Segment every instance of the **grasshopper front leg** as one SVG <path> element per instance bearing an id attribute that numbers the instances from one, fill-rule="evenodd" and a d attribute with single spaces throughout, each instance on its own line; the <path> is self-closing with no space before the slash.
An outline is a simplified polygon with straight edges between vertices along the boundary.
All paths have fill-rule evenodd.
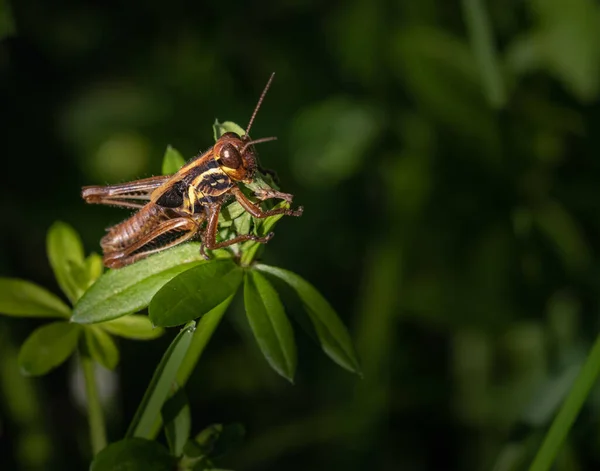
<path id="1" fill-rule="evenodd" d="M 274 233 L 269 233 L 267 236 L 259 237 L 252 234 L 245 234 L 239 235 L 231 239 L 217 243 L 216 239 L 218 228 L 219 215 L 222 204 L 215 204 L 208 207 L 207 211 L 208 215 L 207 217 L 208 221 L 202 239 L 202 243 L 200 251 L 202 256 L 206 259 L 210 259 L 210 256 L 206 253 L 206 249 L 213 250 L 230 246 L 242 242 L 250 240 L 262 243 L 266 243 L 273 237 Z"/>
<path id="2" fill-rule="evenodd" d="M 239 235 L 231 239 L 217 243 L 216 238 L 218 227 L 218 219 L 222 204 L 218 203 L 210 206 L 207 210 L 207 225 L 202 240 L 201 253 L 204 258 L 208 259 L 205 249 L 213 250 L 226 247 L 241 242 L 250 240 L 262 243 L 267 243 L 274 235 L 273 231 L 262 237 L 249 234 L 245 234 Z M 234 186 L 231 190 L 236 199 L 245 210 L 253 216 L 257 218 L 264 218 L 275 215 L 281 214 L 293 216 L 301 216 L 304 208 L 300 207 L 296 210 L 281 208 L 265 211 L 249 200 L 239 188 Z M 279 194 L 273 189 L 273 194 Z M 288 195 L 284 193 L 279 193 L 282 195 Z"/>

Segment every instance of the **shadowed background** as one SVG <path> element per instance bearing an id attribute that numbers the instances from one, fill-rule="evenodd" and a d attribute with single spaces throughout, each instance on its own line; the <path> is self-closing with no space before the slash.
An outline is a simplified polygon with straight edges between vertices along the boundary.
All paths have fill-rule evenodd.
<path id="1" fill-rule="evenodd" d="M 363 364 L 364 380 L 350 375 L 328 360 L 296 325 L 299 359 L 296 384 L 291 386 L 269 369 L 243 323 L 243 305 L 235 302 L 210 343 L 186 389 L 191 402 L 194 432 L 214 422 L 243 422 L 248 432 L 244 445 L 229 456 L 224 467 L 242 470 L 409 470 L 521 469 L 531 459 L 564 391 L 568 388 L 598 329 L 600 170 L 599 156 L 600 6 L 591 0 L 390 1 L 386 0 L 225 2 L 103 2 L 0 0 L 0 97 L 2 173 L 0 189 L 0 275 L 30 279 L 58 293 L 45 253 L 45 234 L 52 221 L 65 220 L 81 233 L 87 251 L 97 251 L 105 228 L 129 216 L 127 210 L 84 205 L 79 193 L 82 185 L 116 183 L 159 174 L 162 155 L 170 143 L 188 159 L 212 146 L 214 118 L 246 124 L 271 71 L 277 74 L 253 128 L 253 138 L 277 135 L 278 141 L 259 146 L 261 164 L 278 172 L 282 188 L 306 209 L 301 219 L 283 218 L 264 254 L 264 261 L 300 273 L 327 297 L 351 330 Z M 64 366 L 39 380 L 22 379 L 15 370 L 17 348 L 39 322 L 1 318 L 0 323 L 0 469 L 85 469 L 89 459 L 85 417 L 75 398 L 74 366 Z M 110 440 L 120 439 L 174 331 L 150 344 L 121 340 L 122 359 L 116 375 L 105 378 Z M 595 390 L 560 455 L 557 470 L 592 469 L 600 465 L 598 423 L 600 396 Z"/>

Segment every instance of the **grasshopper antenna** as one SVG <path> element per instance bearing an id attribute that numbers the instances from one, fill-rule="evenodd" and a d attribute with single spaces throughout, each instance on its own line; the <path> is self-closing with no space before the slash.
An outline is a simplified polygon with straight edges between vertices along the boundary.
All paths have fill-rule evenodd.
<path id="1" fill-rule="evenodd" d="M 276 72 L 273 72 L 270 77 L 260 97 L 251 117 L 245 132 L 246 136 L 248 136 L 254 120 L 256 116 L 258 111 L 261 106 L 266 94 L 270 87 L 274 77 L 275 73 Z"/>
<path id="2" fill-rule="evenodd" d="M 265 138 L 261 138 L 247 142 L 243 147 L 240 152 L 240 154 L 243 154 L 247 148 L 251 145 L 277 140 L 277 137 L 267 137 Z"/>

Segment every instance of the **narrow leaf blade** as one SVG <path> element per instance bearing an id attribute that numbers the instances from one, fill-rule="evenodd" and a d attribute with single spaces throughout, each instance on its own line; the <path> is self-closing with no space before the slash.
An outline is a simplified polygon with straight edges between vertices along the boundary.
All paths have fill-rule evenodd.
<path id="1" fill-rule="evenodd" d="M 70 313 L 70 308 L 55 295 L 43 288 L 35 284 L 21 279 L 5 278 L 0 278 L 0 313 L 13 316 L 30 317 L 69 317 Z"/>
<path id="2" fill-rule="evenodd" d="M 150 340 L 158 337 L 164 334 L 164 329 L 153 326 L 147 316 L 143 315 L 134 315 L 132 314 L 109 321 L 100 324 L 100 327 L 112 334 L 131 339 L 142 340 Z"/>
<path id="3" fill-rule="evenodd" d="M 165 429 L 165 433 L 171 452 L 174 456 L 182 456 L 184 447 L 190 436 L 191 430 L 191 417 L 189 404 L 184 390 L 178 388 L 174 394 L 166 401 L 162 409 L 162 418 Z"/>
<path id="4" fill-rule="evenodd" d="M 298 275 L 292 272 L 280 268 L 259 264 L 255 268 L 280 279 L 290 286 L 300 298 L 303 303 L 305 310 L 313 325 L 319 341 L 324 352 L 334 361 L 349 371 L 361 374 L 360 366 L 355 351 L 351 338 L 346 328 L 326 299 L 309 283 Z"/>
<path id="5" fill-rule="evenodd" d="M 176 173 L 185 163 L 184 159 L 181 155 L 176 149 L 169 145 L 166 150 L 165 154 L 163 158 L 162 167 L 162 175 L 168 175 Z"/>
<path id="6" fill-rule="evenodd" d="M 90 471 L 112 471 L 116 470 L 139 471 L 170 471 L 174 469 L 175 461 L 164 446 L 155 441 L 138 438 L 128 438 L 109 445 L 103 450 L 95 456 L 93 461 L 90 467 Z"/>
<path id="7" fill-rule="evenodd" d="M 19 353 L 18 362 L 23 373 L 30 375 L 43 375 L 64 362 L 73 352 L 77 346 L 78 339 L 81 332 L 81 327 L 64 321 L 59 321 L 41 327 L 34 331 L 26 340 Z"/>
<path id="8" fill-rule="evenodd" d="M 67 297 L 74 303 L 80 297 L 83 291 L 73 275 L 73 267 L 82 267 L 84 264 L 84 255 L 82 242 L 77 232 L 69 225 L 63 222 L 57 221 L 50 228 L 47 235 L 47 250 L 49 261 L 59 285 Z"/>
<path id="9" fill-rule="evenodd" d="M 266 278 L 256 271 L 251 271 L 246 274 L 244 289 L 244 298 L 247 317 L 260 349 L 270 365 L 279 374 L 293 383 L 297 360 L 295 340 L 292 327 L 285 313 L 284 308 L 276 291 Z"/>
<path id="10" fill-rule="evenodd" d="M 149 257 L 134 264 L 117 270 L 111 270 L 104 274 L 81 298 L 76 304 L 73 311 L 72 321 L 83 324 L 102 322 L 136 312 L 147 307 L 156 292 L 177 275 L 191 268 L 207 262 L 200 255 L 198 243 L 188 243 Z"/>
<path id="11" fill-rule="evenodd" d="M 242 270 L 229 259 L 213 260 L 213 261 L 190 269 L 169 281 L 153 298 L 149 307 L 149 313 L 150 319 L 154 325 L 165 327 L 180 325 L 188 321 L 200 317 L 220 304 L 236 292 L 242 280 Z"/>
<path id="12" fill-rule="evenodd" d="M 192 321 L 185 326 L 179 333 L 168 348 L 156 369 L 148 387 L 132 421 L 127 432 L 126 437 L 134 437 L 147 438 L 151 437 L 154 423 L 159 416 L 162 407 L 170 392 L 179 368 L 189 348 L 195 329 L 196 324 Z"/>
<path id="13" fill-rule="evenodd" d="M 109 334 L 97 326 L 92 326 L 85 328 L 85 335 L 88 348 L 92 359 L 106 368 L 112 370 L 116 367 L 119 361 L 119 350 Z"/>

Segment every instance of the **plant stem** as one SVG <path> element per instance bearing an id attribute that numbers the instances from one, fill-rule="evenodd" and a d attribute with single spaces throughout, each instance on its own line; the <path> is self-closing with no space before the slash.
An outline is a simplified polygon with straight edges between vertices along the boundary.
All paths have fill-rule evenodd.
<path id="1" fill-rule="evenodd" d="M 90 431 L 90 438 L 93 455 L 95 455 L 105 447 L 107 442 L 106 437 L 106 429 L 101 404 L 99 398 L 94 370 L 94 362 L 85 350 L 80 349 L 80 353 L 81 365 L 83 372 L 85 383 L 87 402 L 89 427 Z"/>
<path id="2" fill-rule="evenodd" d="M 569 431 L 589 394 L 592 387 L 595 383 L 600 372 L 600 334 L 596 340 L 569 394 L 562 405 L 549 430 L 530 468 L 530 471 L 546 471 L 550 469 Z"/>

